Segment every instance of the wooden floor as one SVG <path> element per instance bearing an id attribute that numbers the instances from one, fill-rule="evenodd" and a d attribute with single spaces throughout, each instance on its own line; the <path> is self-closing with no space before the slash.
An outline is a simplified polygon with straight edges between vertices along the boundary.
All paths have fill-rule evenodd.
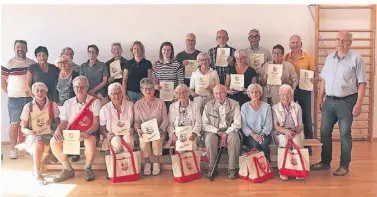
<path id="1" fill-rule="evenodd" d="M 171 196 L 186 197 L 190 196 L 201 197 L 243 196 L 252 197 L 281 197 L 285 196 L 290 197 L 298 196 L 307 197 L 336 197 L 377 196 L 377 143 L 359 142 L 354 142 L 351 167 L 350 173 L 344 177 L 338 177 L 332 176 L 332 171 L 336 169 L 339 162 L 339 156 L 340 142 L 334 142 L 334 160 L 332 164 L 332 170 L 311 172 L 310 176 L 303 182 L 292 180 L 285 182 L 279 180 L 275 169 L 275 178 L 260 184 L 247 182 L 239 179 L 233 180 L 226 179 L 226 171 L 220 173 L 213 183 L 204 178 L 187 183 L 182 184 L 173 182 L 172 177 L 172 172 L 168 170 L 163 171 L 161 175 L 157 176 L 147 177 L 142 176 L 138 181 L 113 184 L 106 180 L 104 171 L 95 171 L 96 180 L 92 182 L 85 182 L 83 171 L 77 171 L 75 178 L 59 184 L 50 183 L 45 186 L 40 186 L 35 183 L 31 171 L 31 157 L 28 155 L 23 155 L 17 160 L 10 160 L 8 157 L 9 145 L 3 145 L 1 151 L 5 157 L 2 162 L 1 175 L 1 196 L 102 196 L 147 196 L 166 197 Z M 314 162 L 319 160 L 320 148 L 314 148 L 312 159 Z M 47 181 L 51 181 L 53 176 L 57 174 L 57 171 L 46 171 Z"/>

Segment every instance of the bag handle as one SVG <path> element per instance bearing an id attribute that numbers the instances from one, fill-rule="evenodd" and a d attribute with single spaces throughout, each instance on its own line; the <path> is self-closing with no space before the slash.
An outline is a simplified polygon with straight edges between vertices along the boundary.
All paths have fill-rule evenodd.
<path id="1" fill-rule="evenodd" d="M 244 154 L 245 156 L 249 156 L 250 155 L 254 152 L 259 152 L 260 150 L 256 148 L 252 148 L 252 149 L 245 153 Z"/>
<path id="2" fill-rule="evenodd" d="M 178 151 L 177 154 L 179 158 L 180 166 L 180 167 L 182 174 L 182 176 L 186 176 L 184 174 L 183 166 L 182 157 L 181 159 L 181 155 Z M 197 163 L 197 159 L 194 151 L 190 151 L 192 154 L 194 159 L 195 165 L 196 170 L 199 172 L 199 168 Z"/>
<path id="3" fill-rule="evenodd" d="M 134 159 L 134 156 L 132 151 L 128 144 L 125 142 L 123 138 L 121 138 L 122 144 L 127 150 L 130 153 L 132 166 L 134 172 L 133 175 L 136 175 L 137 174 L 136 167 Z M 116 173 L 116 155 L 115 151 L 114 151 L 111 143 L 109 143 L 110 147 L 110 151 L 113 157 L 113 177 L 116 178 L 117 178 Z"/>
<path id="4" fill-rule="evenodd" d="M 267 171 L 264 171 L 261 164 L 260 165 L 259 159 L 255 156 L 254 155 L 253 159 L 255 166 L 257 170 L 257 175 L 259 179 L 260 176 L 259 169 L 265 174 L 267 174 L 271 172 L 270 164 L 267 160 Z"/>
<path id="5" fill-rule="evenodd" d="M 297 144 L 293 142 L 294 141 L 289 139 L 286 145 L 284 156 L 282 169 L 283 168 L 285 168 L 286 160 L 289 148 L 291 144 L 293 148 L 297 150 L 300 160 L 301 166 L 302 164 L 303 171 L 306 171 L 302 156 L 300 149 L 300 148 Z"/>

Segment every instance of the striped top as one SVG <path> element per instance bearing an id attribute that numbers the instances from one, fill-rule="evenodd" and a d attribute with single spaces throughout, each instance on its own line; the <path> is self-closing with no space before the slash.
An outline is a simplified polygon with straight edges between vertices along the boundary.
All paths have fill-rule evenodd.
<path id="1" fill-rule="evenodd" d="M 8 61 L 6 65 L 1 66 L 2 77 L 5 77 L 7 81 L 7 87 L 8 97 L 17 98 L 26 97 L 30 97 L 28 90 L 27 92 L 26 83 L 26 76 L 27 70 L 29 66 L 35 63 L 35 61 L 28 58 L 22 61 L 15 59 L 17 58 L 13 58 Z"/>
<path id="2" fill-rule="evenodd" d="M 184 75 L 183 68 L 178 61 L 174 61 L 170 63 L 162 63 L 161 61 L 157 61 L 154 65 L 152 69 L 152 76 L 155 80 L 156 84 L 158 84 L 162 81 L 167 82 L 174 82 L 174 87 L 178 86 L 178 84 L 184 83 Z"/>

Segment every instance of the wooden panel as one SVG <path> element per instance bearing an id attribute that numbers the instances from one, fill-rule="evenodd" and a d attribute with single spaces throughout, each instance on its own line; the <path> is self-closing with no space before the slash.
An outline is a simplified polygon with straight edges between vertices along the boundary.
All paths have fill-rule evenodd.
<path id="1" fill-rule="evenodd" d="M 319 30 L 319 32 L 338 32 L 342 31 L 355 32 L 370 32 L 373 30 L 369 29 L 327 29 L 325 30 Z"/>
<path id="2" fill-rule="evenodd" d="M 327 5 L 329 6 L 325 5 L 319 5 L 319 8 L 322 9 L 370 9 L 374 7 L 372 6 L 337 6 Z"/>

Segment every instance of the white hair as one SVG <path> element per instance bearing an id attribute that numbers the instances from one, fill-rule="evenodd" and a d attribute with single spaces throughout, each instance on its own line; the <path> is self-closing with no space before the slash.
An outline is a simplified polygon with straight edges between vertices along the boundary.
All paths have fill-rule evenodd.
<path id="1" fill-rule="evenodd" d="M 234 58 L 239 58 L 241 52 L 244 52 L 245 56 L 247 54 L 245 50 L 243 49 L 238 49 L 240 50 L 236 50 L 234 53 Z"/>
<path id="2" fill-rule="evenodd" d="M 58 62 L 65 61 L 67 61 L 70 66 L 72 66 L 72 62 L 71 58 L 65 55 L 62 55 L 58 57 L 57 58 L 55 61 L 55 66 L 56 66 L 60 69 L 59 65 L 58 67 Z"/>
<path id="3" fill-rule="evenodd" d="M 199 61 L 199 60 L 204 58 L 209 60 L 210 64 L 211 63 L 211 59 L 208 53 L 206 52 L 200 52 L 197 56 L 197 61 Z"/>
<path id="4" fill-rule="evenodd" d="M 120 89 L 122 92 L 122 85 L 118 82 L 117 82 L 110 84 L 108 87 L 108 95 L 110 95 L 110 93 L 111 93 L 113 89 Z"/>
<path id="5" fill-rule="evenodd" d="M 141 78 L 140 85 L 140 89 L 143 89 L 145 85 L 149 85 L 154 86 L 154 82 L 152 78 L 143 78 L 142 80 Z"/>
<path id="6" fill-rule="evenodd" d="M 263 94 L 263 90 L 262 86 L 261 86 L 258 84 L 250 84 L 247 89 L 247 94 L 250 98 L 251 96 L 251 94 L 253 90 L 255 90 L 259 91 L 261 95 Z"/>
<path id="7" fill-rule="evenodd" d="M 74 78 L 72 83 L 73 85 L 80 81 L 85 82 L 89 87 L 89 82 L 87 78 L 85 76 L 79 75 L 81 76 L 76 76 L 78 77 Z"/>
<path id="8" fill-rule="evenodd" d="M 186 89 L 187 94 L 189 94 L 189 89 L 187 85 L 185 84 L 180 84 L 175 88 L 174 93 L 175 93 L 174 97 L 177 98 L 178 98 L 178 94 L 179 90 L 183 88 L 185 91 Z"/>
<path id="9" fill-rule="evenodd" d="M 291 90 L 290 91 L 291 95 L 295 94 L 294 93 L 293 90 L 291 86 L 287 84 L 284 84 L 280 86 L 279 91 L 279 95 L 281 95 L 281 92 L 285 89 Z"/>
<path id="10" fill-rule="evenodd" d="M 32 87 L 32 93 L 35 94 L 37 93 L 35 92 L 39 89 L 46 90 L 47 93 L 48 91 L 48 89 L 46 85 L 42 82 L 37 82 L 33 84 Z"/>

